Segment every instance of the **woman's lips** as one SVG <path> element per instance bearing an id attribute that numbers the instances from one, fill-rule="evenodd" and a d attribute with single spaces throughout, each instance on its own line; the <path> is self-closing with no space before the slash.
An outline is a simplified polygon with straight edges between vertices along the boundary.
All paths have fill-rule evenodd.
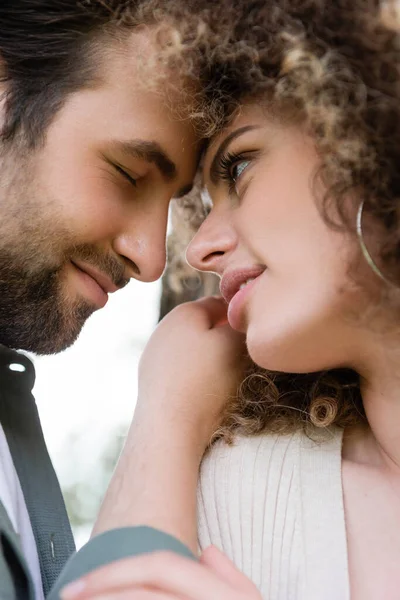
<path id="1" fill-rule="evenodd" d="M 244 306 L 248 296 L 262 274 L 266 270 L 266 266 L 258 266 L 253 268 L 239 269 L 225 273 L 222 278 L 220 286 L 221 294 L 229 305 L 228 310 L 228 320 L 232 328 L 239 331 L 244 331 L 246 326 L 244 316 Z M 244 287 L 240 287 L 244 284 Z"/>
<path id="2" fill-rule="evenodd" d="M 249 295 L 254 287 L 257 283 L 260 277 L 257 277 L 236 293 L 229 303 L 227 317 L 231 327 L 236 330 L 245 333 L 246 329 L 245 308 L 245 304 Z"/>

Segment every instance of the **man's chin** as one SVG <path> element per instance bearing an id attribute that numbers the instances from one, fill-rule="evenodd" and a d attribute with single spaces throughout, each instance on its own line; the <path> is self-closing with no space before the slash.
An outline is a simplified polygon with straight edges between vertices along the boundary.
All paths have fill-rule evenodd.
<path id="1" fill-rule="evenodd" d="M 52 355 L 57 354 L 67 349 L 73 345 L 79 337 L 82 327 L 78 330 L 80 331 L 69 332 L 68 335 L 60 336 L 56 339 L 43 339 L 40 337 L 36 337 L 36 339 L 25 339 L 23 336 L 19 337 L 19 336 L 11 338 L 0 338 L 0 343 L 10 348 L 23 351 L 30 352 L 37 355 Z"/>
<path id="2" fill-rule="evenodd" d="M 86 321 L 96 309 L 88 305 L 81 305 L 67 315 L 63 315 L 56 311 L 48 314 L 47 318 L 41 315 L 34 323 L 32 318 L 25 319 L 21 319 L 21 327 L 6 328 L 0 327 L 0 343 L 8 347 L 33 353 L 39 355 L 51 355 L 59 353 L 72 346 L 78 338 Z"/>
<path id="3" fill-rule="evenodd" d="M 68 332 L 68 335 L 62 336 L 57 339 L 47 340 L 39 340 L 24 347 L 18 349 L 30 352 L 40 356 L 53 355 L 60 353 L 72 346 L 78 339 L 83 327 L 83 324 L 78 331 Z"/>

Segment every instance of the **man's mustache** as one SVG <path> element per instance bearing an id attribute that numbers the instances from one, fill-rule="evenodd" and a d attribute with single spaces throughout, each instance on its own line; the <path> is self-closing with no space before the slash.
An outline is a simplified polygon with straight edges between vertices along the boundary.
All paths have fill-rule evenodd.
<path id="1" fill-rule="evenodd" d="M 115 286 L 121 289 L 129 283 L 130 277 L 126 277 L 126 265 L 116 257 L 99 250 L 93 246 L 83 244 L 74 247 L 71 253 L 69 251 L 67 260 L 74 260 L 86 263 L 104 274 L 113 282 Z"/>

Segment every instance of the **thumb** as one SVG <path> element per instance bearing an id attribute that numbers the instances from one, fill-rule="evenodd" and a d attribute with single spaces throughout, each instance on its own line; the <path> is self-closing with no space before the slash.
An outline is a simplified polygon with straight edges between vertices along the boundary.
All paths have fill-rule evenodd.
<path id="1" fill-rule="evenodd" d="M 239 571 L 233 563 L 218 549 L 214 546 L 210 546 L 205 549 L 200 558 L 200 562 L 209 568 L 215 573 L 220 576 L 221 579 L 233 587 L 242 591 L 254 591 L 254 586 L 241 571 Z"/>
<path id="2" fill-rule="evenodd" d="M 227 323 L 227 304 L 222 297 L 212 296 L 207 296 L 194 301 L 196 305 L 202 306 L 207 316 L 209 325 L 211 328 Z"/>

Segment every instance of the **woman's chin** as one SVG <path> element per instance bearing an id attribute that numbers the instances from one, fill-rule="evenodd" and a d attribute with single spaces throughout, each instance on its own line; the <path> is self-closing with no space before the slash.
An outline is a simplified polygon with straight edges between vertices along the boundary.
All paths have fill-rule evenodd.
<path id="1" fill-rule="evenodd" d="M 253 335 L 248 331 L 246 342 L 249 354 L 254 363 L 263 368 L 271 371 L 287 373 L 306 373 L 315 372 L 331 368 L 329 359 L 322 353 L 320 348 L 311 348 L 293 336 L 288 336 L 268 337 L 259 332 Z"/>

